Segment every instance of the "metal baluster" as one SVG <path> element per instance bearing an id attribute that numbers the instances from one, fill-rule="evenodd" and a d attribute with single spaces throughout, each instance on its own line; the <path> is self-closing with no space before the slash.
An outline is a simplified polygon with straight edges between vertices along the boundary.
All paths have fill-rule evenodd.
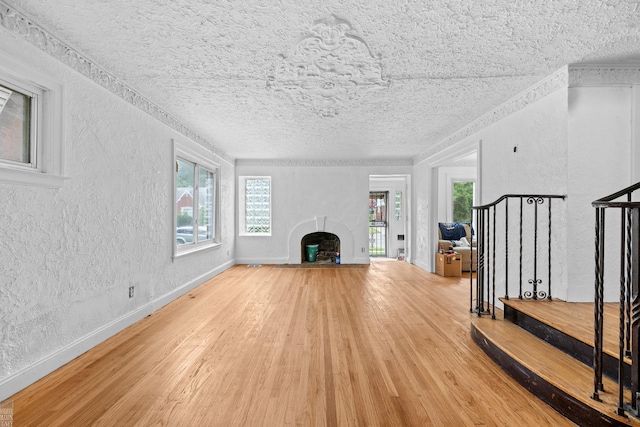
<path id="1" fill-rule="evenodd" d="M 640 368 L 639 364 L 640 348 L 640 340 L 636 338 L 640 336 L 640 208 L 633 208 L 631 218 L 631 274 L 632 306 L 632 338 L 632 356 L 631 409 L 638 416 L 638 410 L 637 401 L 640 390 Z"/>
<path id="2" fill-rule="evenodd" d="M 626 417 L 625 411 L 637 417 L 640 416 L 640 408 L 638 402 L 640 398 L 640 207 L 640 203 L 632 202 L 632 193 L 640 188 L 640 182 L 592 203 L 595 208 L 595 268 L 594 323 L 594 357 L 593 361 L 594 375 L 594 388 L 593 399 L 600 400 L 599 392 L 604 390 L 602 381 L 603 369 L 604 286 L 605 254 L 605 218 L 606 208 L 620 208 L 620 256 L 619 285 L 618 388 L 618 405 L 616 411 L 618 415 Z M 626 378 L 624 357 L 631 357 L 631 378 Z M 624 404 L 625 384 L 631 382 L 629 393 L 631 398 L 630 403 Z M 626 195 L 626 203 L 615 201 Z"/>
<path id="3" fill-rule="evenodd" d="M 548 198 L 548 292 L 547 299 L 552 300 L 551 287 L 551 274 L 552 258 L 551 253 L 552 223 L 551 198 Z"/>
<path id="4" fill-rule="evenodd" d="M 509 298 L 508 283 L 509 279 L 508 268 L 509 264 L 508 259 L 508 251 L 509 249 L 508 244 L 509 240 L 508 235 L 509 228 L 508 223 L 508 214 L 509 216 L 508 208 L 508 204 L 509 200 L 508 197 L 505 201 L 505 265 L 505 299 L 508 300 Z"/>
<path id="5" fill-rule="evenodd" d="M 472 263 L 473 258 L 474 257 L 470 256 L 470 271 L 469 275 L 470 281 L 470 312 L 473 312 L 473 266 L 473 261 Z M 474 210 L 475 209 L 471 208 L 470 217 L 471 222 L 473 225 L 473 220 Z M 472 256 L 472 251 L 471 254 Z"/>
<path id="6" fill-rule="evenodd" d="M 537 236 L 538 214 L 537 203 L 534 203 L 534 260 L 533 271 L 534 275 L 533 282 L 533 299 L 537 301 L 537 287 L 538 283 L 537 274 Z M 527 202 L 531 204 L 534 200 L 530 198 Z"/>
<path id="7" fill-rule="evenodd" d="M 476 271 L 476 311 L 478 312 L 478 316 L 480 316 L 480 300 L 481 296 L 480 291 L 480 284 L 482 281 L 479 271 L 480 271 L 480 246 L 477 253 L 478 257 L 478 271 Z M 479 209 L 476 213 L 476 217 L 478 221 L 476 223 L 478 227 L 478 245 L 482 246 L 482 209 Z"/>
<path id="8" fill-rule="evenodd" d="M 493 234 L 492 271 L 492 319 L 495 319 L 495 304 L 496 286 L 495 282 L 496 276 L 496 236 L 497 232 L 496 227 L 496 216 L 497 206 L 494 205 L 493 210 Z"/>
<path id="9" fill-rule="evenodd" d="M 621 264 L 620 269 L 619 304 L 619 349 L 618 372 L 618 405 L 616 413 L 619 415 L 624 416 L 625 412 L 624 407 L 624 346 L 625 336 L 624 332 L 625 326 L 625 295 L 626 291 L 625 276 L 625 259 L 624 255 L 626 244 L 625 246 L 626 223 L 626 213 L 624 207 L 621 211 L 621 253 L 620 260 Z"/>
<path id="10" fill-rule="evenodd" d="M 602 262 L 604 255 L 604 208 L 596 208 L 595 217 L 595 269 L 594 322 L 594 392 L 592 396 L 594 400 L 600 401 L 599 392 L 602 388 L 602 356 L 601 352 L 602 316 L 603 279 Z"/>
<path id="11" fill-rule="evenodd" d="M 487 242 L 487 252 L 486 250 L 487 257 L 487 261 L 490 261 L 491 259 L 491 223 L 490 219 L 491 213 L 491 208 L 487 208 L 487 219 L 486 217 L 487 224 L 487 231 L 486 235 L 487 239 L 486 244 Z M 489 287 L 491 271 L 488 267 L 487 270 L 487 285 L 486 283 L 487 291 L 487 314 L 489 311 L 489 301 L 491 301 L 491 295 L 489 295 L 491 288 Z M 487 262 L 487 266 L 490 264 Z"/>
<path id="12" fill-rule="evenodd" d="M 478 271 L 476 272 L 477 292 L 477 312 L 479 317 L 481 316 L 484 305 L 482 301 L 484 296 L 483 280 L 484 280 L 483 274 L 484 268 L 484 207 L 478 211 L 478 250 L 477 248 L 479 258 Z"/>
<path id="13" fill-rule="evenodd" d="M 527 204 L 534 204 L 534 253 L 533 272 L 534 276 L 533 279 L 529 279 L 528 283 L 532 285 L 532 291 L 526 291 L 524 294 L 525 298 L 536 300 L 540 297 L 545 298 L 546 296 L 544 291 L 538 291 L 538 286 L 542 281 L 537 278 L 537 262 L 538 248 L 537 244 L 538 238 L 538 204 L 543 204 L 544 199 L 536 196 L 527 198 Z"/>
<path id="14" fill-rule="evenodd" d="M 520 198 L 519 225 L 520 246 L 519 251 L 519 280 L 518 299 L 552 299 L 552 293 L 551 289 L 552 281 L 551 275 L 553 226 L 552 198 L 565 198 L 565 196 L 543 195 L 505 195 L 493 203 L 483 206 L 472 208 L 472 218 L 474 209 L 476 213 L 477 241 L 475 255 L 472 249 L 469 263 L 470 275 L 470 290 L 474 290 L 472 273 L 475 265 L 476 295 L 476 302 L 475 309 L 480 314 L 491 314 L 495 319 L 495 311 L 497 279 L 500 268 L 504 269 L 504 299 L 510 299 L 509 255 L 510 247 L 510 223 L 509 198 Z M 524 291 L 523 266 L 524 238 L 524 199 L 529 203 L 534 205 L 533 219 L 533 279 L 527 280 L 533 290 Z M 546 290 L 540 289 L 543 279 L 538 278 L 538 254 L 541 250 L 538 245 L 538 230 L 539 226 L 538 205 L 544 203 L 547 198 L 549 204 L 547 212 L 548 227 L 547 231 L 548 285 Z M 504 237 L 504 266 L 499 267 L 497 258 L 498 254 L 497 235 L 498 230 L 497 217 L 498 204 L 504 200 L 505 204 Z M 470 296 L 470 310 L 474 311 L 473 296 Z"/>
<path id="15" fill-rule="evenodd" d="M 523 299 L 523 276 L 522 271 L 523 249 L 523 197 L 520 197 L 520 222 L 519 227 L 520 237 L 519 260 L 519 299 Z"/>
<path id="16" fill-rule="evenodd" d="M 625 308 L 626 318 L 626 357 L 631 358 L 631 350 L 630 346 L 631 340 L 631 320 L 630 316 L 631 310 L 631 210 L 627 209 L 627 213 L 626 256 L 626 304 Z M 628 202 L 631 202 L 631 195 L 629 192 L 627 199 Z"/>

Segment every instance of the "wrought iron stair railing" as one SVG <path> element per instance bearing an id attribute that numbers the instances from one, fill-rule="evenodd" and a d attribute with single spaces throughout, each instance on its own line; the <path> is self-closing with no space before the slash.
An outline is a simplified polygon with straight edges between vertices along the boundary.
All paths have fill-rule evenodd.
<path id="1" fill-rule="evenodd" d="M 614 264 L 619 264 L 619 301 L 618 384 L 618 406 L 616 412 L 624 416 L 626 412 L 639 417 L 640 383 L 640 201 L 633 201 L 634 192 L 640 189 L 640 182 L 620 191 L 595 201 L 591 204 L 595 209 L 595 276 L 594 321 L 594 386 L 593 399 L 600 400 L 600 392 L 604 390 L 602 381 L 603 371 L 604 290 L 605 284 L 605 270 L 616 272 Z M 605 261 L 605 240 L 606 232 L 605 212 L 610 209 L 620 210 L 619 229 L 612 240 L 620 240 L 619 253 Z M 631 384 L 631 402 L 624 402 L 624 383 Z M 624 359 L 631 359 L 631 379 L 625 378 Z"/>
<path id="2" fill-rule="evenodd" d="M 552 199 L 564 200 L 567 196 L 561 195 L 518 194 L 508 194 L 502 196 L 492 203 L 472 207 L 472 215 L 475 219 L 474 227 L 477 231 L 476 242 L 476 256 L 471 257 L 471 271 L 476 271 L 474 287 L 474 275 L 470 273 L 470 310 L 479 316 L 490 314 L 495 320 L 495 314 L 497 286 L 504 289 L 504 298 L 510 298 L 510 267 L 517 269 L 517 274 L 512 274 L 519 281 L 517 298 L 522 299 L 552 299 L 551 273 L 552 261 L 552 244 L 554 237 L 552 230 L 552 219 L 554 215 L 552 208 Z M 541 216 L 538 208 L 546 203 L 546 222 Z M 542 288 L 546 272 L 546 290 Z M 531 275 L 526 280 L 528 287 L 525 283 L 525 274 Z M 510 253 L 515 246 L 517 254 Z M 496 251 L 498 244 L 502 249 Z M 547 258 L 542 263 L 544 254 Z M 546 242 L 546 250 L 542 248 Z"/>

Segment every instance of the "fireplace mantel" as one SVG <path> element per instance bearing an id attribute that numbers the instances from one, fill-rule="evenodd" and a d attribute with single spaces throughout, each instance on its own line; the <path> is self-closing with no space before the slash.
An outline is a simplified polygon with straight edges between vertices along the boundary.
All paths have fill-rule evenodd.
<path id="1" fill-rule="evenodd" d="M 325 232 L 337 235 L 340 240 L 341 263 L 346 264 L 354 262 L 354 240 L 352 232 L 346 225 L 332 220 L 324 216 L 317 216 L 312 219 L 306 221 L 299 224 L 292 229 L 289 235 L 288 244 L 288 264 L 298 264 L 302 263 L 300 247 L 301 241 L 304 236 L 311 233 L 320 232 Z"/>

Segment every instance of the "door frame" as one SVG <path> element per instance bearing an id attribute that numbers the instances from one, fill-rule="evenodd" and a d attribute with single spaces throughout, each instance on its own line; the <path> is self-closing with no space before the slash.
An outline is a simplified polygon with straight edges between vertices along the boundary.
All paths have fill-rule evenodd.
<path id="1" fill-rule="evenodd" d="M 390 211 L 387 217 L 388 226 L 387 235 L 387 256 L 395 258 L 397 255 L 397 249 L 404 249 L 404 261 L 412 263 L 412 226 L 411 221 L 412 215 L 411 208 L 412 204 L 411 199 L 412 195 L 411 190 L 412 177 L 410 173 L 397 173 L 395 174 L 369 174 L 369 192 L 375 192 L 388 191 L 389 195 Z M 396 219 L 395 210 L 395 191 L 401 192 L 401 199 L 399 217 Z"/>

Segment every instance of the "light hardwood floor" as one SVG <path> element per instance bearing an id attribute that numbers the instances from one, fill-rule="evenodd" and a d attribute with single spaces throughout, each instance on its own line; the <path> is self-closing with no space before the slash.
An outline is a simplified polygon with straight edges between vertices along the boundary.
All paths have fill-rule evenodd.
<path id="1" fill-rule="evenodd" d="M 96 347 L 40 381 L 10 398 L 14 405 L 14 426 L 287 426 L 568 426 L 573 425 L 514 382 L 477 347 L 470 337 L 468 278 L 442 278 L 405 262 L 375 262 L 366 268 L 306 269 L 236 266 Z"/>

